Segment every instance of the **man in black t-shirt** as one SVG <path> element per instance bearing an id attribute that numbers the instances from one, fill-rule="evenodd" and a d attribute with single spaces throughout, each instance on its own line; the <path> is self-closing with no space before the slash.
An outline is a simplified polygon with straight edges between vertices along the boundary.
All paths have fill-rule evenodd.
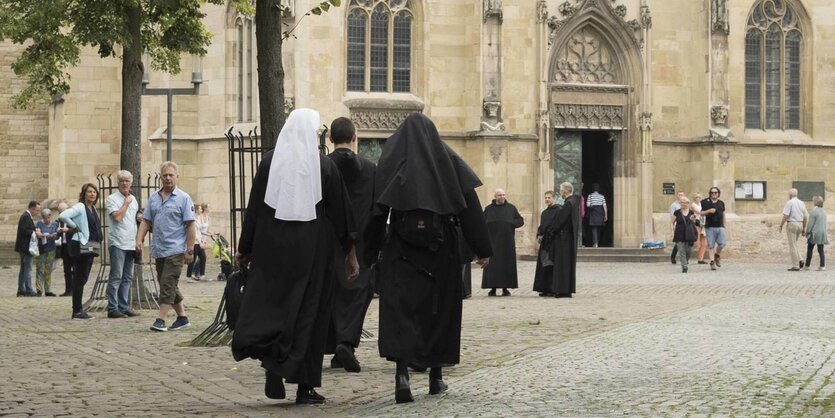
<path id="1" fill-rule="evenodd" d="M 716 270 L 717 267 L 721 267 L 720 254 L 726 243 L 725 239 L 724 218 L 725 205 L 723 201 L 719 199 L 721 193 L 718 187 L 712 187 L 709 193 L 709 197 L 701 202 L 702 211 L 699 213 L 706 217 L 705 224 L 705 228 L 710 261 L 711 270 Z"/>

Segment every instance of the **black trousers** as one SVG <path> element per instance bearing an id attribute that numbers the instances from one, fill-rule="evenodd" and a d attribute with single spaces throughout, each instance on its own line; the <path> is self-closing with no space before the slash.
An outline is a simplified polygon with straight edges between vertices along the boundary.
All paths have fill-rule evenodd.
<path id="1" fill-rule="evenodd" d="M 73 313 L 82 312 L 82 300 L 84 288 L 89 276 L 93 264 L 94 258 L 91 254 L 82 256 L 70 257 L 73 265 L 73 278 L 72 305 Z"/>
<path id="2" fill-rule="evenodd" d="M 189 264 L 187 268 L 187 277 L 191 277 L 194 273 L 195 276 L 200 275 L 205 275 L 206 273 L 205 266 L 206 268 L 206 254 L 205 249 L 200 246 L 199 244 L 195 244 L 193 251 L 194 251 L 194 257 L 192 263 Z"/>
<path id="3" fill-rule="evenodd" d="M 71 257 L 66 253 L 66 249 L 62 248 L 62 252 L 61 256 L 63 267 L 63 271 L 65 283 L 65 294 L 72 294 L 73 284 L 73 261 Z"/>
<path id="4" fill-rule="evenodd" d="M 810 267 L 813 254 L 813 250 L 816 244 L 807 244 L 807 250 L 806 261 L 805 265 Z M 817 244 L 817 250 L 819 255 L 820 261 L 820 267 L 825 267 L 825 256 L 824 245 Z"/>

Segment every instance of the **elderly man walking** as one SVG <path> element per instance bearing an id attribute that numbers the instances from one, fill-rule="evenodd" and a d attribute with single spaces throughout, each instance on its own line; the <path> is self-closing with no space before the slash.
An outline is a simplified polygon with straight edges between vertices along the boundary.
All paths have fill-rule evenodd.
<path id="1" fill-rule="evenodd" d="M 785 205 L 782 214 L 782 218 L 779 229 L 782 233 L 783 226 L 788 224 L 787 231 L 787 236 L 789 248 L 789 254 L 791 258 L 791 265 L 788 271 L 800 271 L 804 266 L 804 262 L 801 258 L 797 245 L 797 241 L 801 235 L 805 236 L 806 226 L 809 216 L 809 214 L 803 202 L 797 198 L 798 191 L 794 187 L 788 191 L 789 199 Z"/>
<path id="2" fill-rule="evenodd" d="M 117 174 L 118 190 L 106 198 L 106 209 L 108 214 L 110 267 L 107 290 L 107 318 L 117 318 L 132 317 L 140 315 L 130 309 L 129 295 L 133 272 L 136 244 L 135 240 L 137 231 L 136 215 L 138 210 L 138 204 L 134 196 L 130 193 L 133 177 L 129 171 L 122 170 Z"/>
<path id="3" fill-rule="evenodd" d="M 153 228 L 151 244 L 151 256 L 155 259 L 157 275 L 160 286 L 159 303 L 160 307 L 158 317 L 149 329 L 160 332 L 185 328 L 191 325 L 185 314 L 182 295 L 178 287 L 179 279 L 183 266 L 192 262 L 194 256 L 193 249 L 196 236 L 194 203 L 189 195 L 177 187 L 178 177 L 178 168 L 176 163 L 167 161 L 162 164 L 160 169 L 163 185 L 161 189 L 151 195 L 146 208 L 136 238 L 136 251 L 140 251 L 146 233 Z M 168 328 L 165 324 L 165 317 L 173 307 L 178 317 Z"/>

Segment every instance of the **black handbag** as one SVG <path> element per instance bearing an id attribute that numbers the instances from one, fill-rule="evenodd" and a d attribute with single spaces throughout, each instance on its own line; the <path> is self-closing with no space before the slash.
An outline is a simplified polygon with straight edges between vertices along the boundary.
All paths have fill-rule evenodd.
<path id="1" fill-rule="evenodd" d="M 101 246 L 100 242 L 94 241 L 89 241 L 85 244 L 82 245 L 79 241 L 70 239 L 69 243 L 67 245 L 67 249 L 68 255 L 72 257 L 85 256 L 91 256 L 96 257 L 100 256 Z"/>
<path id="2" fill-rule="evenodd" d="M 243 295 L 247 279 L 247 273 L 246 269 L 242 267 L 234 270 L 227 278 L 226 285 L 224 291 L 225 303 L 226 323 L 230 330 L 234 330 L 237 322 L 239 311 L 242 305 Z"/>

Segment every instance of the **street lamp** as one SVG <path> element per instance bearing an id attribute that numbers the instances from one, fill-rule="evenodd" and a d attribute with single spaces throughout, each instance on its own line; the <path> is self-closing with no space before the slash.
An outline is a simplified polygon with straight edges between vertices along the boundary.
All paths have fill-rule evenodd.
<path id="1" fill-rule="evenodd" d="M 172 162 L 172 148 L 173 140 L 172 136 L 173 124 L 172 110 L 173 96 L 178 95 L 198 95 L 200 85 L 203 81 L 202 76 L 202 58 L 193 54 L 192 59 L 192 77 L 191 81 L 193 88 L 148 88 L 149 80 L 150 59 L 147 54 L 143 57 L 144 65 L 145 70 L 142 77 L 142 95 L 157 96 L 165 95 L 167 99 L 166 160 Z"/>

